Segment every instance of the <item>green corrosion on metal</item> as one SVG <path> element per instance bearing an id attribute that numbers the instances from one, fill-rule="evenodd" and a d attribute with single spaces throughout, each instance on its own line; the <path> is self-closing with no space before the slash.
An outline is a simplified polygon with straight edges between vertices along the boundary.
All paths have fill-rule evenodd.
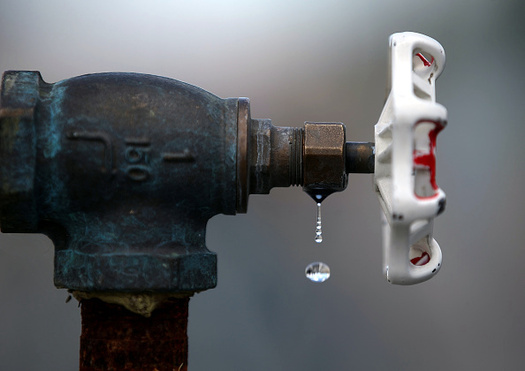
<path id="1" fill-rule="evenodd" d="M 217 257 L 205 247 L 206 223 L 214 214 L 236 214 L 237 99 L 222 99 L 199 88 L 174 80 L 155 76 L 129 73 L 109 73 L 80 76 L 53 84 L 45 83 L 38 72 L 9 71 L 4 74 L 0 104 L 0 159 L 3 164 L 0 170 L 0 210 L 2 231 L 46 233 L 55 244 L 55 286 L 82 292 L 113 293 L 146 293 L 164 296 L 201 291 L 217 286 Z"/>
<path id="2" fill-rule="evenodd" d="M 5 117 L 0 128 L 0 135 L 3 139 L 2 144 L 4 144 L 5 148 L 4 150 L 8 152 L 12 152 L 14 147 L 17 142 L 17 136 L 19 135 L 20 125 L 20 117 L 14 116 L 12 117 Z"/>

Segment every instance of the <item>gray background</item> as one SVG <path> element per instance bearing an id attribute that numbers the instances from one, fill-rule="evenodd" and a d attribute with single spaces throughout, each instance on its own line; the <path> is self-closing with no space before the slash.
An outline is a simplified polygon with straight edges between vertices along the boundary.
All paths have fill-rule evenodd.
<path id="1" fill-rule="evenodd" d="M 305 121 L 338 121 L 346 123 L 349 140 L 373 141 L 373 129 L 385 97 L 388 35 L 407 30 L 425 33 L 440 41 L 447 52 L 447 67 L 438 82 L 438 100 L 449 110 L 449 124 L 438 140 L 438 182 L 448 195 L 448 210 L 436 220 L 435 235 L 444 253 L 444 267 L 430 282 L 410 287 L 389 286 L 381 274 L 380 214 L 370 175 L 352 175 L 347 191 L 331 196 L 323 204 L 324 243 L 314 244 L 315 204 L 298 188 L 276 189 L 268 196 L 251 196 L 248 214 L 232 217 L 216 216 L 208 224 L 207 245 L 219 255 L 219 284 L 216 289 L 196 295 L 189 304 L 190 370 L 519 370 L 524 366 L 525 252 L 522 243 L 524 212 L 522 185 L 525 178 L 523 137 L 525 133 L 523 100 L 525 47 L 525 2 L 517 0 L 364 1 L 37 1 L 0 1 L 0 69 L 38 69 L 48 83 L 82 74 L 105 71 L 135 71 L 171 77 L 192 83 L 223 97 L 250 96 L 253 118 L 271 118 L 276 125 L 299 126 Z M 81 316 L 75 302 L 64 303 L 67 293 L 52 286 L 53 245 L 44 235 L 0 235 L 0 370 L 72 370 L 77 368 Z M 313 284 L 303 277 L 306 264 L 320 259 L 330 265 L 333 276 L 323 284 Z"/>

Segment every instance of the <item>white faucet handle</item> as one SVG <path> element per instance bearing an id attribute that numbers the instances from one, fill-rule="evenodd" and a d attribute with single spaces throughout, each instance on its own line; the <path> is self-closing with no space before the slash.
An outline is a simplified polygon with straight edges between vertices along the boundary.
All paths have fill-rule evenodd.
<path id="1" fill-rule="evenodd" d="M 437 134 L 446 126 L 447 114 L 446 108 L 435 102 L 435 81 L 442 71 L 445 63 L 445 51 L 438 42 L 425 35 L 409 32 L 393 34 L 390 38 L 390 76 L 388 97 L 378 122 L 375 126 L 375 188 L 379 198 L 383 213 L 383 270 L 388 281 L 395 284 L 415 284 L 429 279 L 440 269 L 442 258 L 440 247 L 433 238 L 433 219 L 444 210 L 446 200 L 445 194 L 436 183 L 436 161 L 435 154 Z"/>

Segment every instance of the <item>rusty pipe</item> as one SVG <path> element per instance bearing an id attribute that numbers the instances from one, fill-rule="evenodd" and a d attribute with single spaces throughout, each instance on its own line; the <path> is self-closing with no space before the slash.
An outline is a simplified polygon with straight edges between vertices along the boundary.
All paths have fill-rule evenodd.
<path id="1" fill-rule="evenodd" d="M 127 371 L 152 370 L 186 371 L 188 366 L 188 342 L 187 333 L 188 307 L 189 297 L 188 298 L 170 299 L 164 302 L 148 317 L 143 316 L 129 311 L 120 305 L 107 303 L 98 299 L 81 300 L 82 330 L 80 340 L 80 348 L 79 371 L 94 371 L 117 370 Z"/>

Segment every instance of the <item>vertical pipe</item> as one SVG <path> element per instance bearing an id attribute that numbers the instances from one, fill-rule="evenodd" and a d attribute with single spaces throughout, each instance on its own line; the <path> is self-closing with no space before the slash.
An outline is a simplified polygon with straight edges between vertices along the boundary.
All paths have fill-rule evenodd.
<path id="1" fill-rule="evenodd" d="M 187 327 L 189 298 L 169 299 L 153 311 L 150 317 L 145 317 L 131 312 L 119 305 L 106 303 L 98 299 L 81 300 L 82 328 L 80 346 L 80 371 L 111 370 L 130 370 L 187 371 L 188 348 Z"/>

